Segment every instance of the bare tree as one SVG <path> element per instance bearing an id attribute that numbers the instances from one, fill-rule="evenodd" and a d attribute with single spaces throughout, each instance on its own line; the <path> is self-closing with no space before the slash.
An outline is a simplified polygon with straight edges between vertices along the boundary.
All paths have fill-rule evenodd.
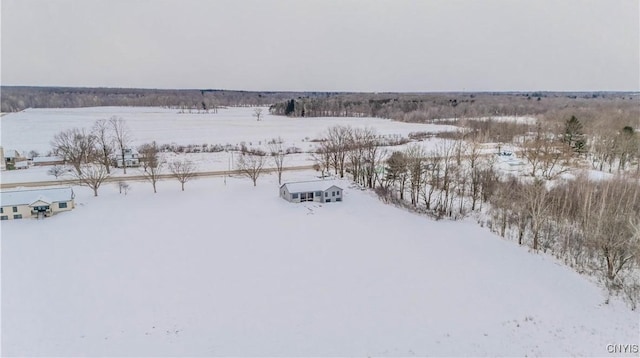
<path id="1" fill-rule="evenodd" d="M 396 181 L 399 185 L 398 191 L 399 193 L 399 199 L 402 200 L 404 199 L 404 194 L 405 186 L 409 176 L 408 173 L 408 162 L 406 156 L 403 152 L 399 151 L 394 151 L 386 161 L 387 166 L 386 171 L 386 175 L 387 187 L 395 187 Z"/>
<path id="2" fill-rule="evenodd" d="M 112 157 L 115 152 L 115 149 L 113 137 L 110 132 L 110 123 L 104 119 L 99 119 L 94 124 L 91 133 L 95 138 L 96 152 L 96 160 L 105 167 L 107 173 L 110 174 L 110 169 Z"/>
<path id="3" fill-rule="evenodd" d="M 124 174 L 126 174 L 126 169 L 125 152 L 130 144 L 131 140 L 128 127 L 123 119 L 114 116 L 109 119 L 109 123 L 113 132 L 113 137 L 115 141 L 117 149 L 120 153 L 123 165 Z"/>
<path id="4" fill-rule="evenodd" d="M 255 108 L 254 111 L 253 116 L 256 117 L 257 121 L 260 121 L 262 119 L 263 109 L 261 108 Z"/>
<path id="5" fill-rule="evenodd" d="M 328 128 L 324 144 L 332 155 L 331 164 L 334 168 L 336 176 L 339 174 L 341 178 L 344 177 L 346 157 L 352 143 L 351 139 L 352 137 L 352 128 L 347 126 L 341 126 L 339 125 Z"/>
<path id="6" fill-rule="evenodd" d="M 373 165 L 371 158 L 373 153 L 374 160 L 378 153 L 374 146 L 377 146 L 376 139 L 376 135 L 374 130 L 370 128 L 354 128 L 349 131 L 348 143 L 346 143 L 346 154 L 349 161 L 350 170 L 353 177 L 354 182 L 364 185 L 367 185 L 367 176 L 368 171 Z M 337 157 L 340 158 L 340 153 Z"/>
<path id="7" fill-rule="evenodd" d="M 541 123 L 537 123 L 535 137 L 524 140 L 521 146 L 521 153 L 531 167 L 530 175 L 536 177 L 540 175 L 546 179 L 552 179 L 568 170 L 567 164 L 572 152 L 568 142 L 555 138 L 549 136 L 542 127 Z"/>
<path id="8" fill-rule="evenodd" d="M 532 248 L 537 251 L 539 248 L 540 232 L 548 217 L 549 204 L 548 193 L 543 181 L 536 179 L 533 184 L 530 184 L 523 186 L 523 204 L 531 225 L 531 230 L 533 237 Z"/>
<path id="9" fill-rule="evenodd" d="M 66 170 L 63 166 L 57 165 L 55 165 L 53 166 L 47 170 L 47 174 L 50 175 L 54 176 L 57 179 L 61 176 L 66 172 Z"/>
<path id="10" fill-rule="evenodd" d="M 311 157 L 314 162 L 314 169 L 320 171 L 323 178 L 325 177 L 325 172 L 328 173 L 330 169 L 331 163 L 331 153 L 329 148 L 322 142 L 316 151 L 311 154 Z"/>
<path id="11" fill-rule="evenodd" d="M 417 144 L 406 147 L 405 156 L 407 163 L 407 169 L 409 174 L 411 204 L 417 207 L 418 203 L 420 189 L 424 178 L 425 160 L 426 154 L 423 148 Z"/>
<path id="12" fill-rule="evenodd" d="M 55 135 L 51 143 L 54 153 L 63 157 L 64 161 L 72 165 L 75 170 L 76 176 L 81 176 L 82 174 L 81 165 L 94 162 L 96 156 L 95 147 L 95 136 L 86 133 L 84 129 L 73 128 L 59 133 Z"/>
<path id="13" fill-rule="evenodd" d="M 87 164 L 82 164 L 80 174 L 76 176 L 80 184 L 88 187 L 92 189 L 94 193 L 94 196 L 98 196 L 98 190 L 101 185 L 110 175 L 106 171 L 106 169 L 103 165 L 94 163 L 89 163 Z"/>
<path id="14" fill-rule="evenodd" d="M 40 153 L 39 152 L 35 150 L 31 150 L 28 155 L 28 158 L 32 159 L 40 156 Z"/>
<path id="15" fill-rule="evenodd" d="M 269 149 L 270 154 L 273 160 L 277 170 L 279 184 L 281 184 L 282 175 L 284 164 L 284 160 L 286 153 L 285 149 L 283 147 L 283 142 L 282 138 L 278 137 L 278 138 L 273 139 L 268 143 Z"/>
<path id="16" fill-rule="evenodd" d="M 183 192 L 185 183 L 195 176 L 196 172 L 196 165 L 189 160 L 182 160 L 169 163 L 168 167 L 173 177 L 177 179 L 181 184 L 181 188 Z"/>
<path id="17" fill-rule="evenodd" d="M 253 181 L 253 185 L 256 186 L 257 180 L 262 172 L 265 161 L 265 156 L 262 155 L 246 154 L 241 156 L 236 162 L 237 169 L 239 170 L 241 174 L 248 177 Z"/>
<path id="18" fill-rule="evenodd" d="M 143 171 L 143 175 L 148 181 L 152 183 L 154 193 L 157 193 L 156 184 L 162 171 L 162 169 L 164 162 L 160 156 L 160 151 L 158 146 L 155 140 L 154 142 L 141 145 L 138 150 L 140 154 L 140 159 L 142 166 Z"/>

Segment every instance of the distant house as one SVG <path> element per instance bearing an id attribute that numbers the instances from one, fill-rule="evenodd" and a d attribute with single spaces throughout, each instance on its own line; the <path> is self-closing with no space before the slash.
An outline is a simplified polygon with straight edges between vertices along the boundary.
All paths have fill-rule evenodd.
<path id="1" fill-rule="evenodd" d="M 280 188 L 280 197 L 290 202 L 296 202 L 296 203 L 309 201 L 318 202 L 340 202 L 343 198 L 343 189 L 337 186 L 335 182 L 329 180 L 323 181 L 292 182 L 283 184 Z"/>
<path id="2" fill-rule="evenodd" d="M 126 167 L 140 167 L 140 162 L 139 153 L 135 149 L 127 148 L 124 152 L 124 162 L 126 165 Z M 114 158 L 114 163 L 115 167 L 119 168 L 123 167 L 123 157 L 121 152 L 117 151 Z"/>
<path id="3" fill-rule="evenodd" d="M 64 158 L 57 156 L 45 156 L 43 157 L 34 157 L 32 160 L 34 166 L 39 166 L 58 165 L 62 165 L 66 162 L 64 162 Z"/>
<path id="4" fill-rule="evenodd" d="M 22 156 L 18 151 L 9 149 L 11 150 L 2 151 L 2 155 L 3 163 L 6 169 L 10 170 L 18 168 L 27 168 L 28 166 L 27 158 Z"/>
<path id="5" fill-rule="evenodd" d="M 4 191 L 0 193 L 0 220 L 6 220 L 28 218 L 42 218 L 50 216 L 60 212 L 72 210 L 74 207 L 74 195 L 73 190 L 68 186 L 63 188 L 58 188 L 14 191 Z"/>

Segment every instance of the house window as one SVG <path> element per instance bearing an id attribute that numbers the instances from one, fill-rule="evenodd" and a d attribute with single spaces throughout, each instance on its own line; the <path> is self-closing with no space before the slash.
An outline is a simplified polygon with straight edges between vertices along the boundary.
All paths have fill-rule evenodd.
<path id="1" fill-rule="evenodd" d="M 340 196 L 340 191 L 336 191 L 336 196 Z"/>
<path id="2" fill-rule="evenodd" d="M 315 196 L 317 196 L 321 197 L 322 196 L 322 192 L 321 191 L 317 191 L 315 194 Z"/>
<path id="3" fill-rule="evenodd" d="M 13 212 L 17 212 L 18 211 L 17 207 L 14 206 L 12 209 Z"/>
<path id="4" fill-rule="evenodd" d="M 292 194 L 292 198 L 294 199 L 297 199 L 298 198 L 298 194 L 297 193 L 293 193 L 295 194 Z"/>
<path id="5" fill-rule="evenodd" d="M 341 198 L 336 198 L 336 202 L 341 202 L 342 201 Z"/>
<path id="6" fill-rule="evenodd" d="M 0 207 L 0 213 L 3 213 L 3 208 Z"/>
<path id="7" fill-rule="evenodd" d="M 331 202 L 331 199 L 326 199 L 325 202 Z"/>
<path id="8" fill-rule="evenodd" d="M 8 220 L 8 216 L 6 215 L 2 215 L 1 217 L 0 215 L 0 220 Z"/>
<path id="9" fill-rule="evenodd" d="M 67 208 L 67 203 L 65 202 L 61 202 L 59 203 L 58 204 L 58 205 L 60 209 Z"/>
<path id="10" fill-rule="evenodd" d="M 325 197 L 328 197 L 328 192 L 325 192 Z"/>
<path id="11" fill-rule="evenodd" d="M 22 214 L 14 214 L 13 217 L 15 219 L 22 219 Z"/>
<path id="12" fill-rule="evenodd" d="M 335 191 L 332 191 L 332 196 L 335 196 Z"/>

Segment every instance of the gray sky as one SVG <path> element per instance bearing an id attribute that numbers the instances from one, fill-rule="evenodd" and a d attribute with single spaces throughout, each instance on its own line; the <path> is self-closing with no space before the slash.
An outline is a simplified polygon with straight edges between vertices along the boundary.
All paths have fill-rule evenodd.
<path id="1" fill-rule="evenodd" d="M 640 0 L 522 0 L 387 0 L 1 0 L 1 79 L 3 85 L 43 85 L 166 88 L 212 88 L 258 90 L 382 91 L 427 91 L 640 90 Z"/>

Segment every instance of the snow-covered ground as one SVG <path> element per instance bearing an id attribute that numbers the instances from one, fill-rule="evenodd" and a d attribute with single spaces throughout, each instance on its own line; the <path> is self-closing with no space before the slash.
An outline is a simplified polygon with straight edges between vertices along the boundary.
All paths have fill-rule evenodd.
<path id="1" fill-rule="evenodd" d="M 378 135 L 407 137 L 410 132 L 438 132 L 459 129 L 455 126 L 398 122 L 377 118 L 292 118 L 270 115 L 267 108 L 263 108 L 263 119 L 259 122 L 252 116 L 255 108 L 243 107 L 222 108 L 216 113 L 181 113 L 176 109 L 141 107 L 94 107 L 70 109 L 31 109 L 6 115 L 0 120 L 1 144 L 5 150 L 17 150 L 25 154 L 32 150 L 44 154 L 51 150 L 50 142 L 57 133 L 72 128 L 84 128 L 89 130 L 96 120 L 117 117 L 125 120 L 130 130 L 133 146 L 154 140 L 161 144 L 195 145 L 210 144 L 237 146 L 244 142 L 247 147 L 267 150 L 267 141 L 277 137 L 283 138 L 283 148 L 296 147 L 305 152 L 313 151 L 318 145 L 310 140 L 321 138 L 329 126 L 342 125 L 357 128 L 373 128 Z M 170 161 L 177 158 L 187 158 L 195 163 L 198 171 L 212 171 L 233 169 L 233 154 L 229 152 L 209 153 L 165 154 L 165 160 Z M 47 175 L 48 167 L 32 167 L 25 170 L 2 171 L 0 179 L 4 183 L 56 180 L 53 176 Z M 313 161 L 307 152 L 286 156 L 285 166 L 312 165 Z M 427 150 L 432 149 L 441 139 L 431 138 L 420 143 Z M 121 170 L 114 169 L 113 176 L 121 176 Z M 388 150 L 401 150 L 405 146 L 399 146 Z M 268 159 L 266 167 L 275 167 Z M 137 173 L 134 168 L 130 173 Z"/>
<path id="2" fill-rule="evenodd" d="M 379 202 L 369 191 L 362 191 L 345 182 L 344 202 L 291 204 L 279 198 L 276 175 L 261 177 L 256 188 L 245 178 L 193 180 L 182 193 L 178 181 L 161 181 L 155 195 L 149 183 L 133 183 L 128 196 L 120 195 L 115 184 L 104 185 L 98 198 L 85 188 L 76 188 L 77 209 L 40 221 L 28 219 L 2 222 L 2 356 L 380 356 L 545 356 L 608 355 L 607 344 L 638 344 L 638 315 L 616 299 L 604 305 L 604 293 L 596 284 L 545 256 L 533 254 L 469 222 L 434 221 Z M 314 172 L 284 173 L 287 180 L 313 178 Z"/>
<path id="3" fill-rule="evenodd" d="M 433 132 L 457 130 L 457 127 L 430 124 L 406 123 L 377 118 L 336 118 L 332 117 L 312 118 L 294 118 L 268 115 L 268 109 L 264 108 L 263 120 L 257 121 L 252 115 L 255 108 L 243 107 L 220 108 L 218 113 L 180 113 L 175 109 L 148 107 L 94 107 L 92 108 L 58 109 L 28 109 L 24 111 L 3 116 L 0 120 L 1 142 L 5 150 L 14 149 L 22 152 L 35 150 L 43 154 L 51 150 L 50 142 L 57 133 L 72 128 L 90 128 L 97 119 L 108 119 L 114 116 L 125 120 L 133 137 L 132 145 L 137 145 L 154 140 L 159 143 L 174 143 L 182 145 L 200 145 L 204 144 L 235 145 L 245 141 L 247 146 L 257 147 L 276 137 L 284 139 L 285 147 L 296 146 L 305 150 L 312 144 L 307 141 L 322 137 L 327 128 L 338 124 L 361 128 L 366 127 L 374 128 L 378 134 L 385 135 L 397 134 L 406 137 L 409 133 L 422 131 Z"/>

